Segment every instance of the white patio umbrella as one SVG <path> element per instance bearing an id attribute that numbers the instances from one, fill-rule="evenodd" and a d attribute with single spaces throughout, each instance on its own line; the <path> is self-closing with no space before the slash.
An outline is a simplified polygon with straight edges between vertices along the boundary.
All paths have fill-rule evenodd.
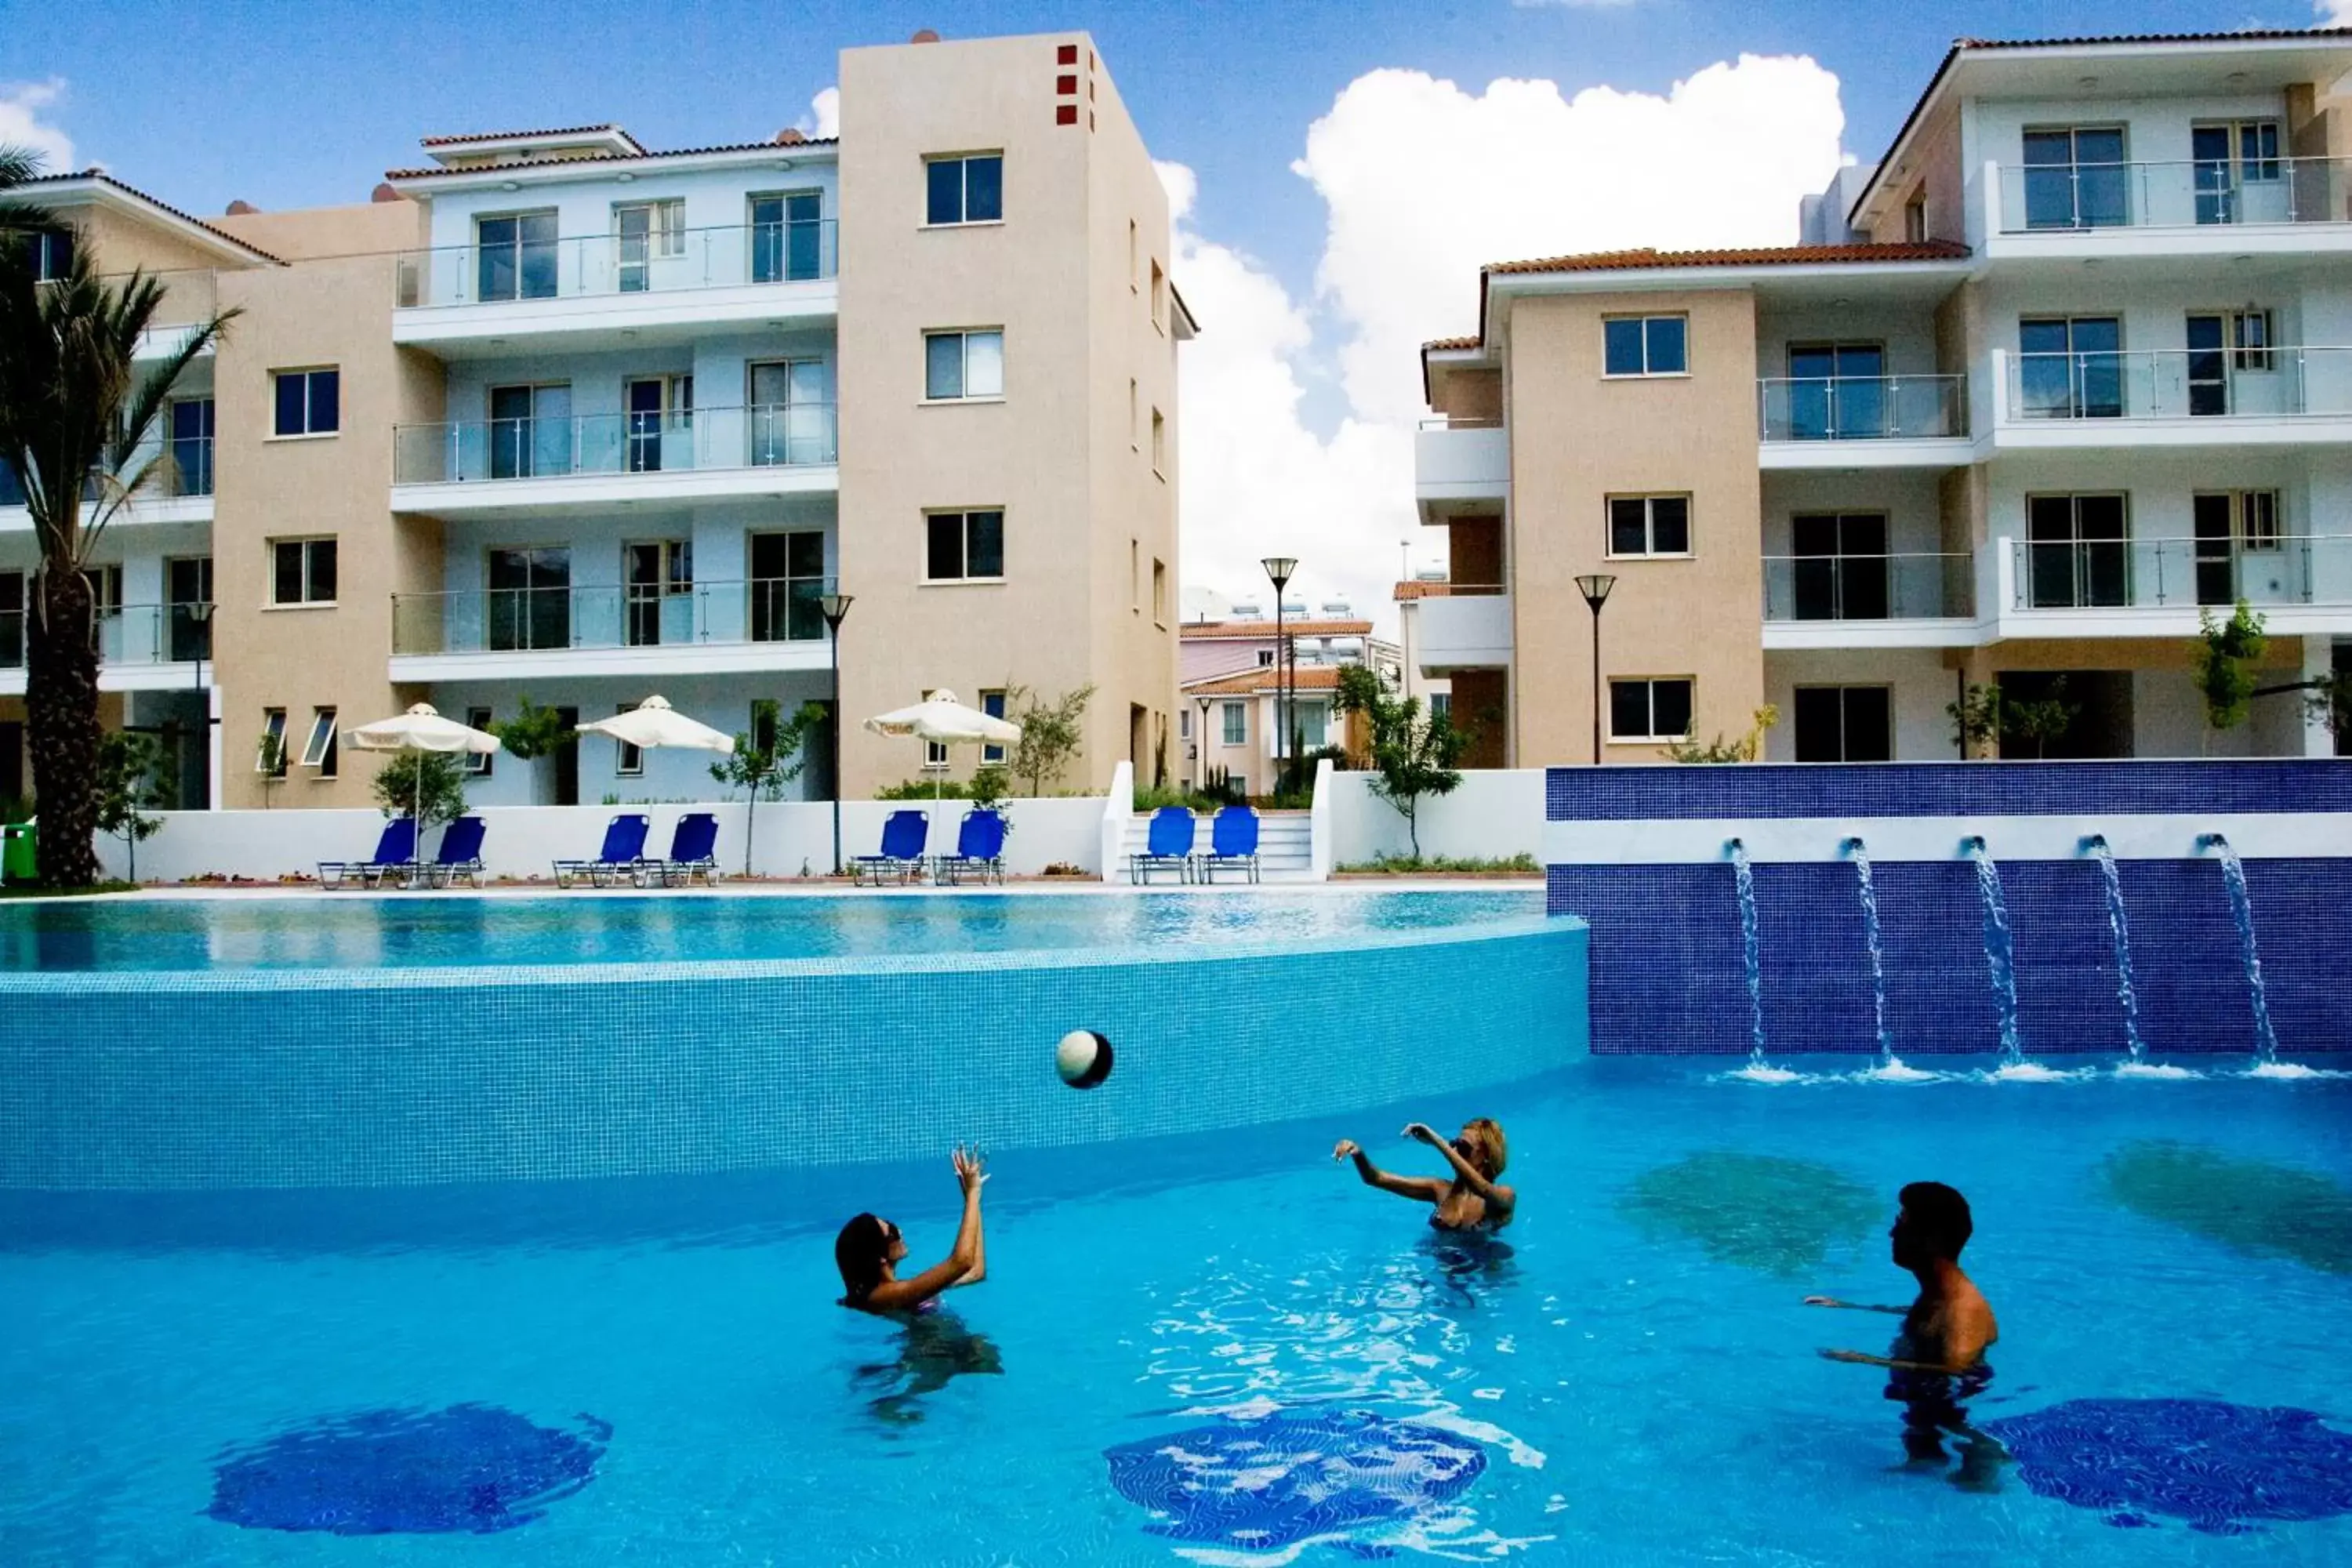
<path id="1" fill-rule="evenodd" d="M 658 694 L 648 697 L 634 710 L 603 720 L 576 726 L 579 733 L 603 735 L 640 749 L 672 748 L 708 751 L 730 755 L 734 750 L 734 737 L 677 712 Z"/>
<path id="2" fill-rule="evenodd" d="M 921 703 L 866 720 L 864 727 L 870 731 L 895 737 L 910 737 L 942 745 L 978 744 L 1009 744 L 1020 741 L 1021 727 L 961 704 L 951 691 L 941 689 L 931 692 Z M 937 799 L 938 780 L 934 780 Z"/>
<path id="3" fill-rule="evenodd" d="M 412 799 L 412 818 L 416 823 L 417 837 L 413 852 L 421 861 L 421 778 L 425 753 L 489 754 L 503 749 L 498 737 L 438 714 L 432 705 L 421 702 L 412 706 L 404 714 L 346 731 L 343 738 L 349 746 L 362 751 L 391 752 L 414 752 L 417 756 L 418 786 Z"/>

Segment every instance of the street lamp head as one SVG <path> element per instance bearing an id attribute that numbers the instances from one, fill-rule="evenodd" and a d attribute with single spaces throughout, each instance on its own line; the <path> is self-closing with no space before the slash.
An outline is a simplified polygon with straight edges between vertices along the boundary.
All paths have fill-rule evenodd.
<path id="1" fill-rule="evenodd" d="M 836 630 L 848 613 L 854 601 L 854 596 L 835 593 L 820 596 L 817 601 L 821 615 L 829 626 Z"/>
<path id="2" fill-rule="evenodd" d="M 1612 590 L 1616 578 L 1613 574 L 1595 574 L 1576 576 L 1575 582 L 1580 593 L 1596 616 Z"/>
<path id="3" fill-rule="evenodd" d="M 189 620 L 199 625 L 207 623 L 215 606 L 209 601 L 190 603 L 184 606 Z"/>
<path id="4" fill-rule="evenodd" d="M 1281 593 L 1294 574 L 1297 564 L 1296 558 L 1277 557 L 1268 557 L 1263 559 L 1261 563 L 1276 588 L 1278 605 Z"/>

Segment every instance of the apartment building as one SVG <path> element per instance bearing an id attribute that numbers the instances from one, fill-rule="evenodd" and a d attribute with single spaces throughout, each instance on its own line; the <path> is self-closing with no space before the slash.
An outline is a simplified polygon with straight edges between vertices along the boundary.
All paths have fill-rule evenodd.
<path id="1" fill-rule="evenodd" d="M 1241 794 L 1271 792 L 1295 743 L 1300 754 L 1309 756 L 1329 744 L 1359 752 L 1368 739 L 1360 716 L 1341 714 L 1337 708 L 1339 670 L 1350 665 L 1372 668 L 1391 690 L 1402 687 L 1404 670 L 1399 647 L 1372 636 L 1372 622 L 1357 617 L 1350 604 L 1335 598 L 1313 607 L 1304 600 L 1286 600 L 1278 623 L 1253 600 L 1234 604 L 1225 616 L 1188 621 L 1180 628 L 1181 705 L 1179 724 L 1189 783 L 1199 788 L 1221 772 Z"/>
<path id="2" fill-rule="evenodd" d="M 134 503 L 105 546 L 121 571 L 121 644 L 103 650 L 114 723 L 166 714 L 217 721 L 183 795 L 227 806 L 362 805 L 375 764 L 340 747 L 340 730 L 422 700 L 477 724 L 512 719 L 526 701 L 586 721 L 658 694 L 722 730 L 747 728 L 756 701 L 840 703 L 841 757 L 816 746 L 796 790 L 858 795 L 934 765 L 966 773 L 978 761 L 866 733 L 858 721 L 942 689 L 994 710 L 1013 692 L 1096 689 L 1071 785 L 1103 783 L 1121 760 L 1147 777 L 1169 742 L 1176 684 L 1176 349 L 1195 329 L 1169 274 L 1169 209 L 1146 150 L 1086 34 L 942 42 L 926 32 L 907 45 L 843 51 L 840 136 L 655 151 L 614 125 L 426 136 L 423 165 L 392 172 L 363 206 L 195 220 L 98 175 L 47 181 L 37 189 L 110 270 L 170 268 L 173 323 L 229 305 L 242 312 L 172 410 L 170 484 Z M 540 760 L 479 759 L 468 798 L 488 805 L 708 796 L 707 758 L 633 751 L 591 738 Z M 11 573 L 32 564 L 23 509 L 0 506 L 0 656 Z M 254 765 L 264 731 L 286 739 L 282 778 Z M 823 601 L 847 596 L 835 661 Z"/>
<path id="3" fill-rule="evenodd" d="M 1643 249 L 1496 264 L 1481 270 L 1480 332 L 1423 349 L 1430 418 L 1416 439 L 1421 521 L 1448 531 L 1449 582 L 1416 587 L 1415 665 L 1452 681 L 1454 711 L 1497 714 L 1482 759 L 1495 765 L 1658 761 L 1676 737 L 1738 736 L 1765 702 L 1780 710 L 1765 754 L 1783 762 L 1955 757 L 1950 706 L 1971 682 L 2070 706 L 2066 732 L 2033 743 L 2046 756 L 2306 755 L 2340 749 L 2296 688 L 2352 663 L 2352 110 L 2338 85 L 2352 64 L 2352 32 L 2315 31 L 1954 45 L 1880 163 L 1846 171 L 1801 214 L 1801 244 L 1681 254 Z M 2242 598 L 2265 617 L 2270 645 L 2249 721 L 2210 731 L 2189 660 L 2201 609 L 2225 619 Z M 1586 579 L 1608 578 L 1596 656 Z"/>

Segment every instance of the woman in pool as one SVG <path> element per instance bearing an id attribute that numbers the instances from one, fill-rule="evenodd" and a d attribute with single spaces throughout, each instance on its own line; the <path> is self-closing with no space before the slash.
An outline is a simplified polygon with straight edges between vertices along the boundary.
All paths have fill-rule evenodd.
<path id="1" fill-rule="evenodd" d="M 1459 1136 L 1449 1142 L 1421 1122 L 1411 1123 L 1402 1133 L 1440 1152 L 1452 1168 L 1452 1179 L 1401 1176 L 1380 1171 L 1354 1141 L 1342 1139 L 1334 1149 L 1333 1159 L 1352 1158 L 1361 1181 L 1382 1191 L 1435 1205 L 1430 1223 L 1437 1229 L 1454 1232 L 1495 1231 L 1508 1224 L 1515 1208 L 1515 1189 L 1497 1183 L 1508 1158 L 1504 1131 L 1493 1119 L 1476 1118 L 1465 1124 Z"/>
<path id="2" fill-rule="evenodd" d="M 898 1226 L 867 1212 L 853 1216 L 836 1236 L 835 1257 L 845 1291 L 840 1305 L 881 1315 L 925 1310 L 947 1289 L 979 1284 L 986 1276 L 981 1194 L 987 1178 L 982 1155 L 959 1146 L 950 1159 L 963 1196 L 962 1214 L 953 1248 L 946 1259 L 908 1279 L 898 1279 L 895 1270 L 909 1253 Z"/>

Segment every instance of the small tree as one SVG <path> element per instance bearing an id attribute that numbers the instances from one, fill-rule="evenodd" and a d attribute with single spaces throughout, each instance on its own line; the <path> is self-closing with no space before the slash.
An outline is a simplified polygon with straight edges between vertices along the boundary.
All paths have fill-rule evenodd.
<path id="1" fill-rule="evenodd" d="M 1945 708 L 1954 725 L 1953 740 L 1965 760 L 1979 760 L 1994 754 L 2002 730 L 2001 696 L 1998 683 L 1966 684 L 1958 700 Z"/>
<path id="2" fill-rule="evenodd" d="M 464 816 L 467 807 L 464 791 L 465 777 L 462 761 L 454 753 L 421 752 L 396 754 L 378 769 L 372 784 L 373 796 L 386 816 L 414 816 L 419 837 L 431 826 Z"/>
<path id="3" fill-rule="evenodd" d="M 2245 721 L 2256 684 L 2253 669 L 2267 649 L 2263 618 L 2241 598 L 2227 623 L 2218 622 L 2208 608 L 2200 607 L 2200 633 L 2191 645 L 2195 683 L 2204 702 L 2207 721 L 2211 731 L 2227 731 Z"/>
<path id="4" fill-rule="evenodd" d="M 2337 669 L 2306 684 L 2305 700 L 2314 719 L 2327 728 L 2340 749 L 2344 741 L 2352 734 L 2352 669 Z"/>
<path id="5" fill-rule="evenodd" d="M 780 722 L 780 705 L 775 700 L 762 698 L 751 703 L 751 728 L 735 736 L 733 752 L 709 770 L 713 780 L 728 787 L 730 800 L 735 790 L 746 791 L 747 805 L 744 875 L 751 875 L 753 830 L 758 799 L 781 799 L 784 785 L 798 777 L 807 765 L 805 743 L 810 735 L 824 731 L 829 721 L 828 710 L 819 702 L 804 702 L 789 722 Z"/>
<path id="6" fill-rule="evenodd" d="M 129 880 L 136 882 L 136 845 L 161 830 L 162 819 L 143 815 L 146 811 L 163 809 L 167 798 L 160 777 L 162 748 L 152 735 L 113 731 L 103 735 L 99 745 L 96 801 L 97 830 L 123 839 L 127 847 Z"/>
<path id="7" fill-rule="evenodd" d="M 2081 711 L 2081 704 L 2065 700 L 2066 683 L 2063 675 L 2052 679 L 2045 698 L 2026 701 L 2000 695 L 2000 734 L 2031 745 L 2032 758 L 2039 761 L 2043 755 L 2047 742 L 2064 736 Z"/>
<path id="8" fill-rule="evenodd" d="M 1369 787 L 1398 811 L 1407 825 L 1413 858 L 1418 861 L 1417 811 L 1422 796 L 1449 795 L 1463 779 L 1457 766 L 1468 741 L 1444 716 L 1423 716 L 1418 698 L 1389 696 L 1375 671 L 1361 666 L 1343 666 L 1339 672 L 1337 705 L 1342 713 L 1362 713 L 1370 731 L 1368 759 L 1372 775 Z"/>
<path id="9" fill-rule="evenodd" d="M 1029 781 L 1031 796 L 1039 796 L 1047 784 L 1058 783 L 1070 763 L 1080 753 L 1083 742 L 1082 718 L 1096 688 L 1091 683 L 1066 694 L 1048 705 L 1025 687 L 1011 686 L 1006 692 L 1007 710 L 1024 732 L 1013 750 L 1010 765 L 1013 775 Z"/>
<path id="10" fill-rule="evenodd" d="M 1727 741 L 1719 732 L 1711 742 L 1700 744 L 1686 741 L 1668 746 L 1668 756 L 1676 763 L 1690 764 L 1717 764 L 1757 762 L 1761 756 L 1765 733 L 1779 721 L 1778 707 L 1768 703 L 1752 711 L 1750 728 L 1741 738 Z"/>

